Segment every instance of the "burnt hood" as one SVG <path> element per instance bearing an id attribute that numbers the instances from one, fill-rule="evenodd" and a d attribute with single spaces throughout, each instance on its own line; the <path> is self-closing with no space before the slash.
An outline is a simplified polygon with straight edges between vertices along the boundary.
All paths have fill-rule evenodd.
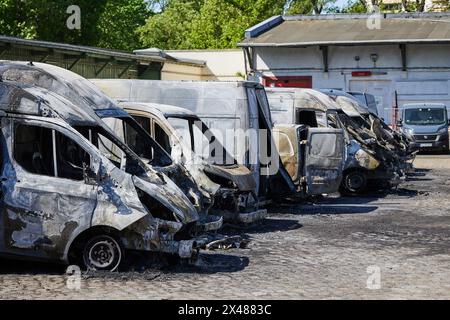
<path id="1" fill-rule="evenodd" d="M 227 166 L 217 165 L 206 165 L 204 169 L 206 173 L 214 175 L 232 181 L 240 191 L 255 191 L 256 187 L 256 183 L 253 176 L 251 171 L 246 167 L 242 165 L 231 165 Z"/>

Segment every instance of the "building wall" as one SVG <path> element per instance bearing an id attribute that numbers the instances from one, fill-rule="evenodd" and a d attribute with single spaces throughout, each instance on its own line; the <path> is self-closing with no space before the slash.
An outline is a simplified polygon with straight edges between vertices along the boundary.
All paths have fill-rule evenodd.
<path id="1" fill-rule="evenodd" d="M 329 47 L 329 72 L 324 73 L 322 54 L 318 47 L 296 48 L 255 48 L 256 60 L 256 80 L 262 82 L 263 77 L 273 77 L 312 76 L 312 88 L 337 88 L 349 91 L 365 91 L 375 95 L 379 104 L 379 111 L 389 122 L 392 117 L 392 110 L 397 96 L 398 107 L 408 102 L 443 102 L 450 108 L 450 45 L 407 45 L 407 71 L 402 71 L 402 63 L 400 47 L 396 45 L 382 45 L 378 46 L 345 46 Z M 372 76 L 358 77 L 352 75 L 352 71 L 372 71 Z M 377 54 L 379 59 L 374 63 L 371 58 L 372 54 Z"/>
<path id="2" fill-rule="evenodd" d="M 236 50 L 170 50 L 165 53 L 177 58 L 183 58 L 204 61 L 206 62 L 206 66 L 202 67 L 195 67 L 183 66 L 182 69 L 179 65 L 168 63 L 166 63 L 162 71 L 162 80 L 217 80 L 226 81 L 243 80 L 245 76 L 245 68 L 244 55 L 242 49 Z"/>
<path id="3" fill-rule="evenodd" d="M 72 71 L 86 78 L 113 78 L 136 79 L 135 78 L 156 80 L 161 78 L 161 63 L 153 63 L 148 66 L 139 65 L 134 62 L 127 70 L 126 68 L 130 61 L 122 61 L 112 60 L 102 71 L 101 68 L 105 63 L 105 59 L 90 57 L 86 56 L 76 63 L 71 70 Z M 70 55 L 58 52 L 52 52 L 49 54 L 47 50 L 42 50 L 42 48 L 23 47 L 11 47 L 6 50 L 1 51 L 0 60 L 32 61 L 37 62 L 43 62 L 59 66 L 68 69 L 77 58 L 75 55 Z"/>

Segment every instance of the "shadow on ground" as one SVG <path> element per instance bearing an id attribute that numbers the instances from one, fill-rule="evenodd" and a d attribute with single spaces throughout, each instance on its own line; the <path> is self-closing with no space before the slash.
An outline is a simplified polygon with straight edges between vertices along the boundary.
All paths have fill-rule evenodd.
<path id="1" fill-rule="evenodd" d="M 40 262 L 21 260 L 8 259 L 4 258 L 0 258 L 0 275 L 5 274 L 30 275 L 42 274 L 51 275 L 60 275 L 65 273 L 66 267 L 65 265 L 50 263 Z"/>

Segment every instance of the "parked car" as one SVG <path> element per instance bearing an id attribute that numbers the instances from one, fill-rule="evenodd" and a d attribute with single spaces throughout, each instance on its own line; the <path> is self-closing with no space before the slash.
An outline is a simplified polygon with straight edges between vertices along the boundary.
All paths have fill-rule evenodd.
<path id="1" fill-rule="evenodd" d="M 43 88 L 2 80 L 0 84 L 1 162 L 1 185 L 0 255 L 83 264 L 88 268 L 99 270 L 116 270 L 123 260 L 125 251 L 164 252 L 178 255 L 183 258 L 191 258 L 206 241 L 202 238 L 194 238 L 190 232 L 196 228 L 199 217 L 197 211 L 186 196 L 167 176 L 152 169 L 114 136 L 113 132 L 106 127 L 99 126 L 98 121 L 63 97 L 50 92 Z M 114 146 L 121 153 L 107 153 L 106 145 Z"/>
<path id="2" fill-rule="evenodd" d="M 449 129 L 447 109 L 444 104 L 434 103 L 412 103 L 403 105 L 401 113 L 401 118 L 398 124 L 402 129 L 406 133 L 414 136 L 415 140 L 414 145 L 421 151 L 440 151 L 448 153 L 449 149 Z"/>
<path id="3" fill-rule="evenodd" d="M 202 180 L 206 179 L 209 184 L 218 184 L 218 189 L 215 195 L 214 204 L 212 211 L 216 214 L 220 213 L 226 221 L 245 223 L 251 223 L 265 218 L 268 210 L 259 208 L 257 196 L 255 192 L 255 182 L 251 172 L 247 167 L 238 164 L 225 149 L 205 123 L 192 112 L 186 109 L 168 105 L 131 102 L 120 102 L 119 105 L 139 123 L 164 149 L 176 161 L 183 164 L 189 171 L 203 173 Z"/>
<path id="4" fill-rule="evenodd" d="M 113 119 L 120 120 L 127 132 L 127 137 L 116 137 L 119 142 L 135 152 L 155 170 L 165 174 L 174 181 L 190 200 L 196 208 L 200 215 L 201 222 L 200 226 L 207 231 L 218 230 L 222 224 L 222 217 L 210 215 L 209 210 L 213 205 L 215 186 L 199 186 L 189 172 L 180 164 L 174 163 L 169 154 L 144 131 L 140 125 L 88 80 L 70 71 L 49 64 L 4 61 L 0 63 L 0 76 L 4 79 L 37 86 L 47 89 L 64 97 L 93 118 L 97 119 L 98 125 L 104 129 L 109 126 L 104 122 Z M 109 153 L 113 154 L 117 150 L 111 149 Z"/>

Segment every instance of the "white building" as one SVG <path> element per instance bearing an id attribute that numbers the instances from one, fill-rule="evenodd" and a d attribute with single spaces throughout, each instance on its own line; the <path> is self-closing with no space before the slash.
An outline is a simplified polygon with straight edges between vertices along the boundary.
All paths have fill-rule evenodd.
<path id="1" fill-rule="evenodd" d="M 247 58 L 247 74 L 268 86 L 306 87 L 313 88 L 337 88 L 349 91 L 364 91 L 373 94 L 377 99 L 379 110 L 387 121 L 391 120 L 393 106 L 411 102 L 443 102 L 450 108 L 450 13 L 423 13 L 419 14 L 345 15 L 292 16 L 288 17 L 276 16 L 247 30 L 244 40 L 238 45 L 245 50 Z"/>
<path id="2" fill-rule="evenodd" d="M 203 66 L 195 65 L 188 66 L 186 65 L 182 66 L 170 63 L 165 63 L 162 72 L 162 80 L 209 80 L 232 81 L 245 79 L 245 57 L 242 49 L 232 49 L 228 50 L 170 50 L 164 51 L 169 55 L 177 59 L 181 59 L 185 61 L 187 59 L 192 61 L 203 62 Z"/>

